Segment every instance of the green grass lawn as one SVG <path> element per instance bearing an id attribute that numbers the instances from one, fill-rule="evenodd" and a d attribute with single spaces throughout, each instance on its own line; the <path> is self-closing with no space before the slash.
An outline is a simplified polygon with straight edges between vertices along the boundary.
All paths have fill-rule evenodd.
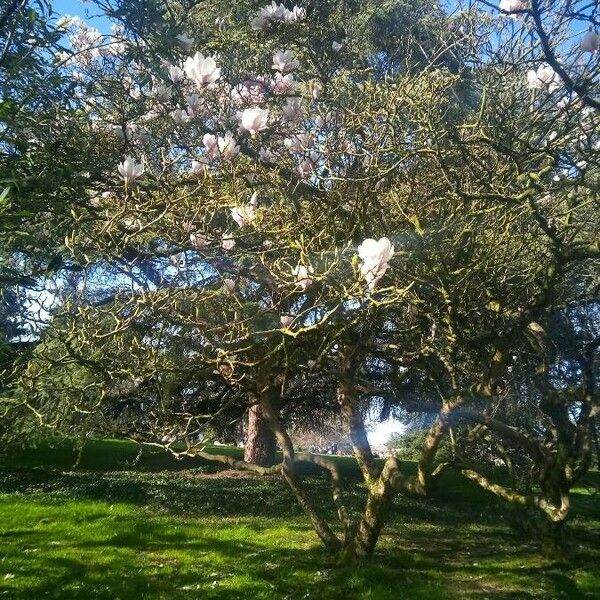
<path id="1" fill-rule="evenodd" d="M 426 500 L 397 498 L 374 560 L 353 568 L 338 568 L 325 557 L 316 537 L 285 485 L 276 477 L 214 475 L 214 468 L 202 461 L 177 461 L 149 447 L 135 465 L 131 464 L 138 451 L 131 442 L 100 441 L 89 444 L 77 470 L 69 470 L 75 458 L 71 445 L 63 443 L 5 457 L 0 472 L 0 596 L 8 598 L 164 599 L 195 598 L 319 599 L 482 598 L 600 598 L 600 500 L 591 490 L 580 489 L 574 496 L 571 564 L 560 567 L 540 558 L 531 542 L 508 526 L 496 501 L 454 478 L 447 478 L 438 497 Z M 310 491 L 328 507 L 328 486 L 322 478 L 309 478 Z M 349 482 L 348 503 L 359 507 L 363 491 L 356 481 Z M 344 468 L 352 481 L 353 461 L 343 458 Z"/>

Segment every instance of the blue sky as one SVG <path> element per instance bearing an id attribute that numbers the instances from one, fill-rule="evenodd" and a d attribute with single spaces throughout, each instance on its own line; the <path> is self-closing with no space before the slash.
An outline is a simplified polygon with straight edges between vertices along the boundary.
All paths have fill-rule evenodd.
<path id="1" fill-rule="evenodd" d="M 52 0 L 51 4 L 54 12 L 59 16 L 66 15 L 70 15 L 79 16 L 87 21 L 93 26 L 97 28 L 101 33 L 106 34 L 110 33 L 110 22 L 105 16 L 101 15 L 100 11 L 93 3 L 80 0 Z"/>

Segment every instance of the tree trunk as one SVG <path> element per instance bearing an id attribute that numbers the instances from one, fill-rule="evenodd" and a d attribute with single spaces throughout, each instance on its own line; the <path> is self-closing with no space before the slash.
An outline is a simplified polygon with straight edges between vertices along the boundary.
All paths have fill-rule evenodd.
<path id="1" fill-rule="evenodd" d="M 276 443 L 275 436 L 264 416 L 262 407 L 257 403 L 249 408 L 248 420 L 247 439 L 244 452 L 244 461 L 263 466 L 268 466 L 273 465 L 276 461 Z"/>
<path id="2" fill-rule="evenodd" d="M 596 422 L 592 422 L 590 426 L 591 428 L 591 435 L 593 442 L 595 450 L 596 456 L 596 468 L 600 470 L 600 438 L 599 433 L 600 425 L 600 421 Z"/>
<path id="3" fill-rule="evenodd" d="M 542 526 L 539 536 L 542 554 L 547 558 L 561 562 L 565 561 L 566 557 L 565 521 L 553 522 L 546 521 Z"/>

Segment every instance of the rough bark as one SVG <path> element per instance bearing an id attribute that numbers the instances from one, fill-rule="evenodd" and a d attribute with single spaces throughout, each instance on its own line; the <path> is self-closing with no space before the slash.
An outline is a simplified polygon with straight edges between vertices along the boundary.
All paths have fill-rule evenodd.
<path id="1" fill-rule="evenodd" d="M 255 404 L 249 408 L 248 419 L 247 439 L 244 451 L 244 461 L 263 466 L 270 466 L 276 462 L 276 441 L 275 436 L 268 423 L 263 413 L 263 407 L 259 404 Z"/>

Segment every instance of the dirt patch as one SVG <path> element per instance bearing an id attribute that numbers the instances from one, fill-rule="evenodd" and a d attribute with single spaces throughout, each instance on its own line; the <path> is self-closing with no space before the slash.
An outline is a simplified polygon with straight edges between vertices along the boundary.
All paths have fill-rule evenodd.
<path id="1" fill-rule="evenodd" d="M 231 469 L 225 469 L 220 471 L 210 472 L 204 472 L 193 470 L 186 470 L 178 472 L 177 475 L 185 478 L 200 479 L 244 479 L 253 478 L 280 477 L 276 474 L 272 475 L 263 475 L 250 471 L 246 471 Z"/>

